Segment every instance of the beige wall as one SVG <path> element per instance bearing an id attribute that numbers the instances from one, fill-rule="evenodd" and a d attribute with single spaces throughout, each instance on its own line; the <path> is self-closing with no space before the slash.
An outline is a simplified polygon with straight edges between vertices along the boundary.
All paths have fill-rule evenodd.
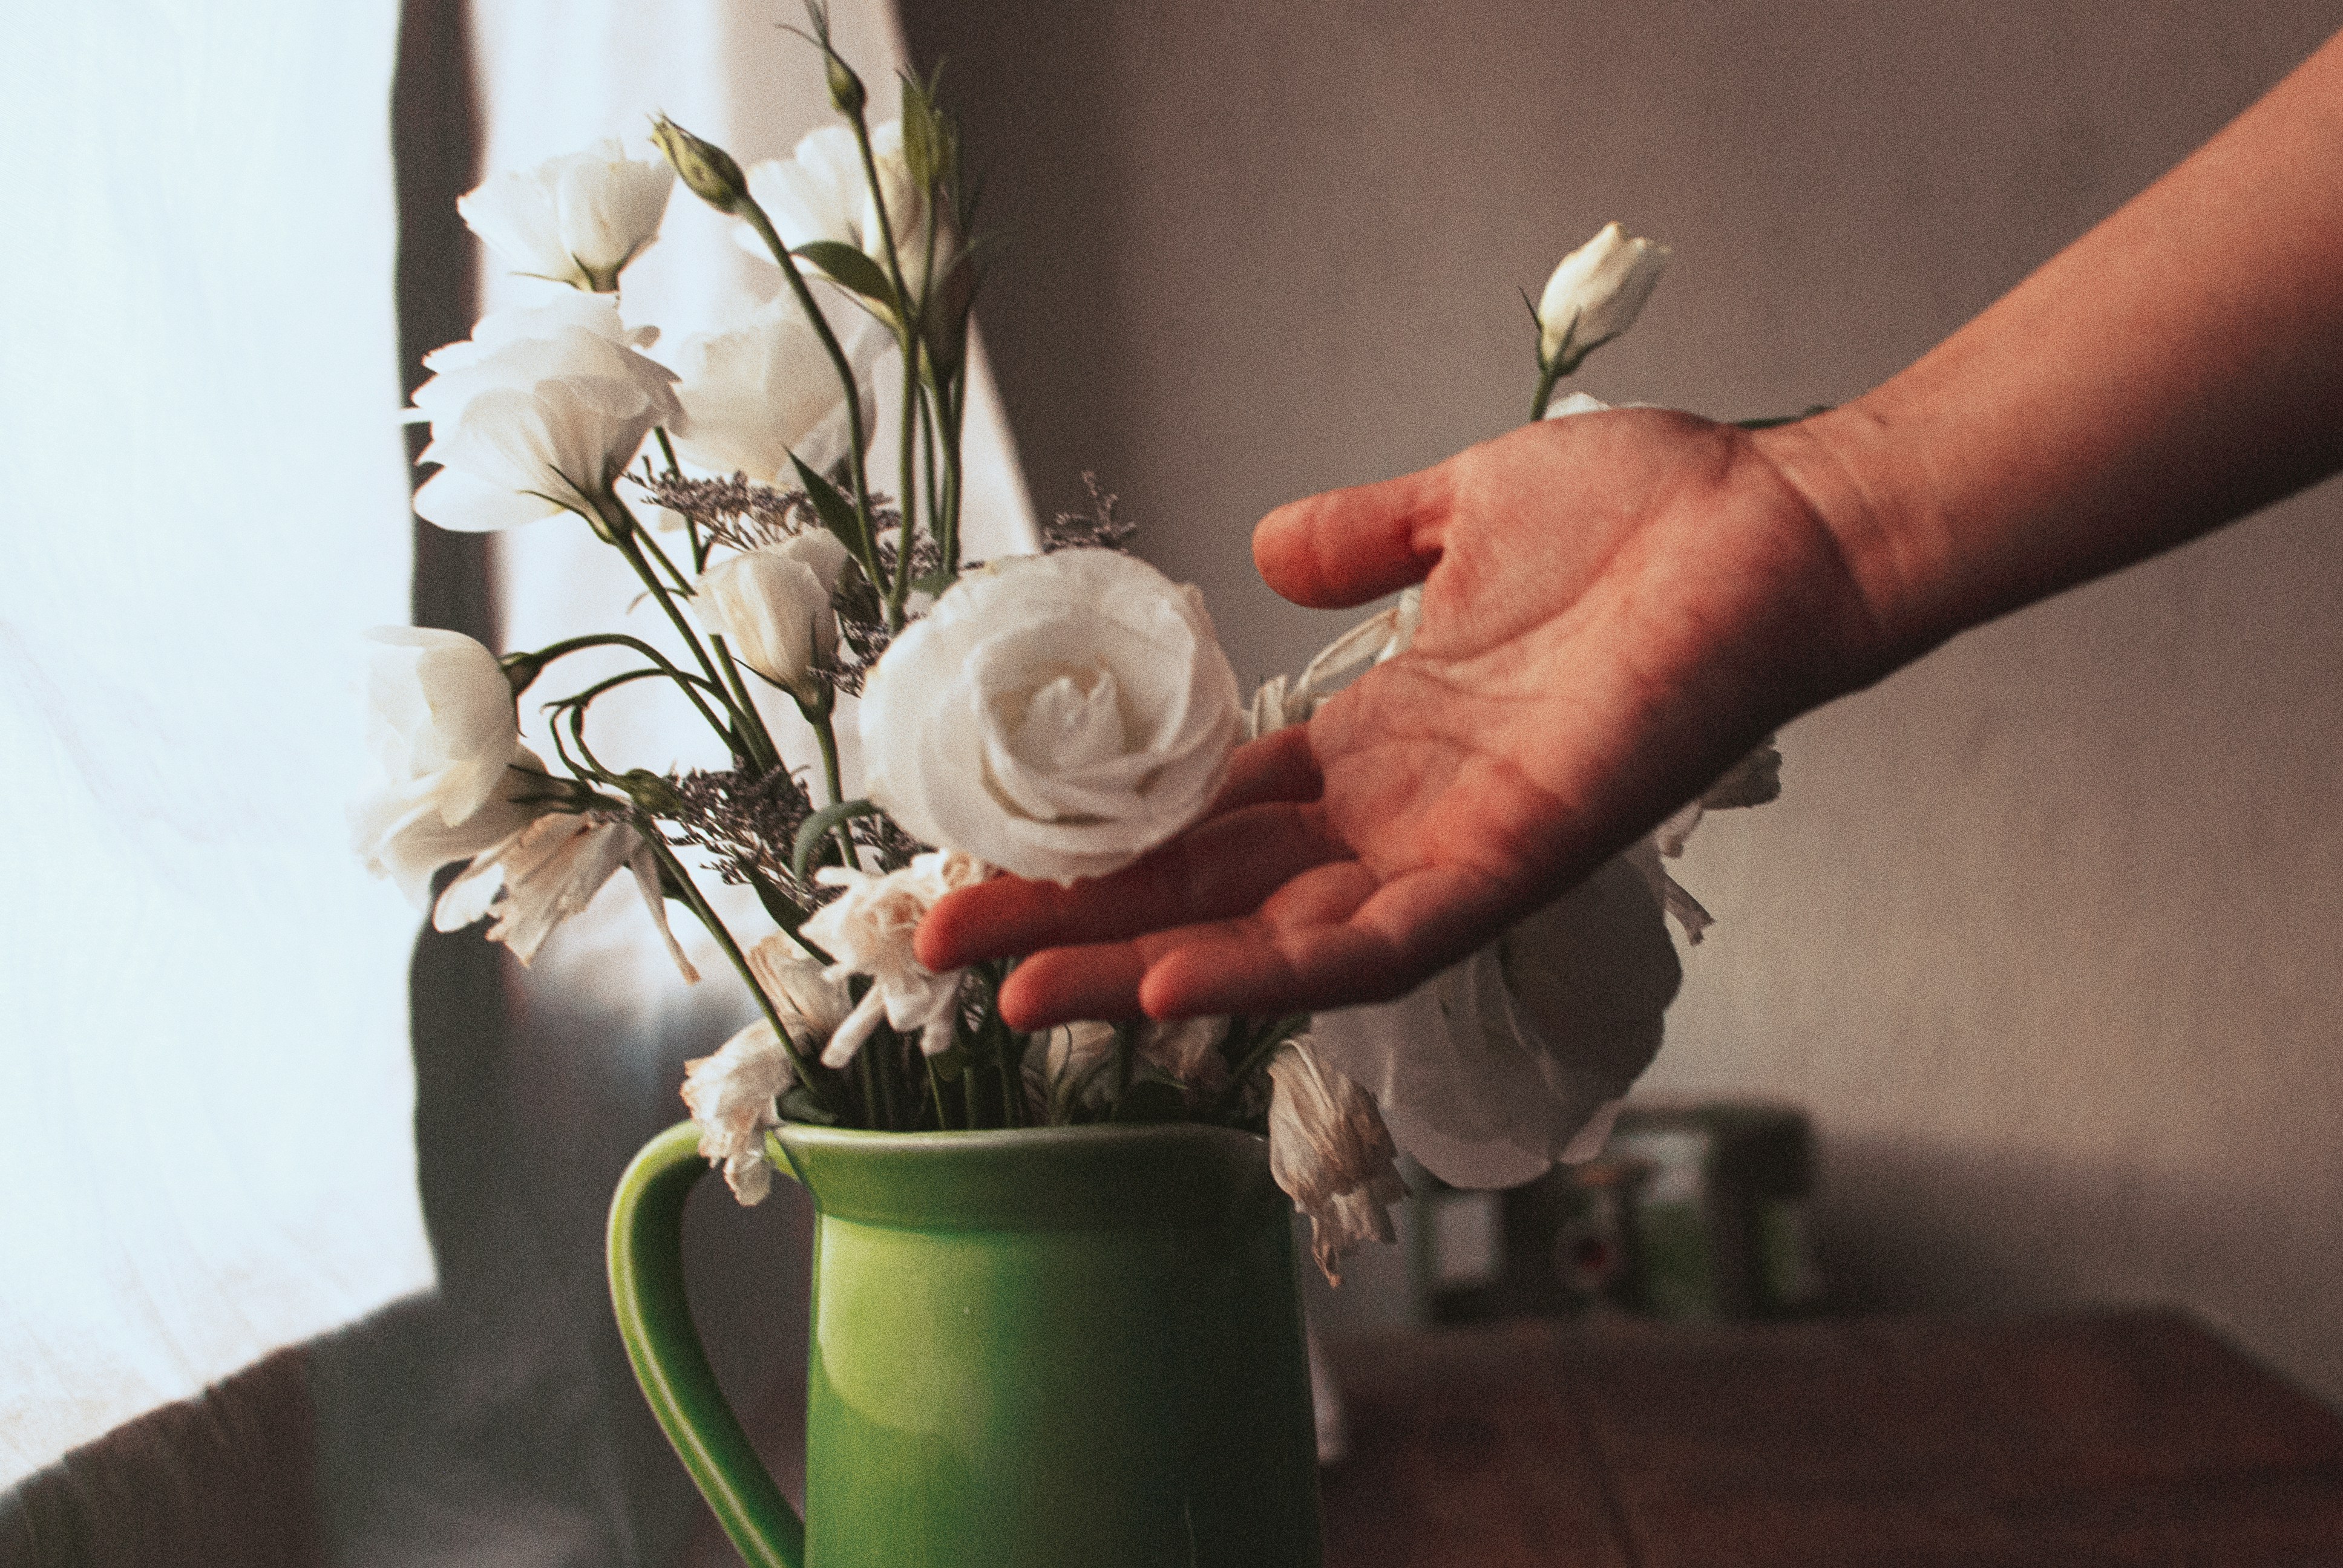
<path id="1" fill-rule="evenodd" d="M 1065 505 L 1084 466 L 1121 493 L 1159 563 L 1203 585 L 1247 678 L 1293 666 L 1341 620 L 1282 607 L 1252 579 L 1243 541 L 1259 513 L 1290 496 L 1420 467 L 1519 418 L 1531 380 L 1522 287 L 1610 216 L 1674 243 L 1678 259 L 1637 333 L 1594 361 L 1585 389 L 1735 417 L 1851 397 L 1911 359 L 2240 110 L 2343 19 L 2328 6 L 2226 0 L 1955 5 L 1635 4 L 1144 7 L 1058 0 L 986 7 L 910 0 L 914 53 L 948 58 L 1008 250 L 990 288 L 986 324 L 1038 503 Z M 2343 1396 L 2343 558 L 2331 487 L 2215 538 L 1962 639 L 1896 678 L 1792 729 L 1782 804 L 1711 829 L 1684 875 L 1722 920 L 1694 961 L 1653 1086 L 1671 1091 L 1767 1094 L 1807 1103 L 1824 1132 L 1825 1257 L 1850 1299 L 1875 1305 L 1995 1308 L 2115 1298 L 2186 1302 L 2315 1388 Z"/>

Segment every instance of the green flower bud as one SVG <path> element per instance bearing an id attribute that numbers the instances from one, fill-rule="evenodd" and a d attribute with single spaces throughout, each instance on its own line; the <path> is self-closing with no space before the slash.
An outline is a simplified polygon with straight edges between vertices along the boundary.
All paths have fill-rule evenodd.
<path id="1" fill-rule="evenodd" d="M 739 216 L 749 202 L 745 176 L 730 155 L 661 116 L 653 124 L 652 138 L 687 186 L 708 204 L 727 214 Z"/>
<path id="2" fill-rule="evenodd" d="M 851 118 L 862 114 L 867 101 L 867 92 L 860 77 L 835 51 L 826 50 L 826 66 L 828 85 L 834 106 L 842 114 Z"/>
<path id="3" fill-rule="evenodd" d="M 642 769 L 634 769 L 624 775 L 621 783 L 627 793 L 638 807 L 655 817 L 674 818 L 684 809 L 684 802 L 669 778 Z"/>

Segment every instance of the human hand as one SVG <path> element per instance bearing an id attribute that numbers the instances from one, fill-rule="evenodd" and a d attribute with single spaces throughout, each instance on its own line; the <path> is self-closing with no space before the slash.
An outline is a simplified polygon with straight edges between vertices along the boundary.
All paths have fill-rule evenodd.
<path id="1" fill-rule="evenodd" d="M 1423 615 L 1413 643 L 1296 725 L 1241 748 L 1221 796 L 1201 821 L 1124 870 L 1069 888 L 1001 877 L 940 901 L 918 933 L 920 960 L 939 970 L 984 958 L 1031 952 L 1002 987 L 1002 1016 L 1021 1029 L 1082 1018 L 1283 1013 L 1397 997 L 1570 886 L 1708 784 L 1780 722 L 1884 670 L 1882 638 L 1833 529 L 1770 457 L 1768 437 L 1671 412 L 1618 409 L 1534 424 L 1413 476 L 1293 502 L 1262 520 L 1253 548 L 1262 577 L 1283 597 L 1312 607 L 1353 606 L 1422 580 Z"/>

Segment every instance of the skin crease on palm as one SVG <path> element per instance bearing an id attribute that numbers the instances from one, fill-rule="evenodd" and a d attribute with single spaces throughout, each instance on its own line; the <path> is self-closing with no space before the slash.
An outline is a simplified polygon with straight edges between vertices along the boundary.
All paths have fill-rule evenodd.
<path id="1" fill-rule="evenodd" d="M 1837 412 L 1754 435 L 1671 412 L 1620 410 L 1547 421 L 1473 447 L 1424 473 L 1299 501 L 1271 514 L 1255 532 L 1255 561 L 1272 588 L 1306 606 L 1359 605 L 1421 579 L 1425 597 L 1415 642 L 1296 726 L 1239 749 L 1221 799 L 1201 822 L 1123 871 L 1069 889 L 1001 877 L 939 901 L 919 931 L 919 956 L 932 969 L 1027 952 L 1000 996 L 1010 1023 L 1311 1010 L 1395 997 L 1568 886 L 1699 791 L 1768 731 L 1824 701 L 1867 685 L 1963 629 L 2200 534 L 2343 467 L 2343 210 L 2331 175 L 2343 162 L 2343 37 L 2338 35 L 2201 149 L 1908 368 Z"/>

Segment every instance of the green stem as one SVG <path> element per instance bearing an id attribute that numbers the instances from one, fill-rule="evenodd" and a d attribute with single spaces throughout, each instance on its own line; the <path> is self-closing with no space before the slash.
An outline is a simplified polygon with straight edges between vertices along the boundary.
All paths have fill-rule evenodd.
<path id="1" fill-rule="evenodd" d="M 917 334 L 907 330 L 903 337 L 904 397 L 900 440 L 900 471 L 899 507 L 902 517 L 899 532 L 897 569 L 888 598 L 887 614 L 890 631 L 900 631 L 905 620 L 904 610 L 916 555 L 917 517 L 916 427 L 920 400 L 919 368 L 923 351 Z"/>
<path id="2" fill-rule="evenodd" d="M 1538 384 L 1533 399 L 1529 423 L 1535 423 L 1544 418 L 1553 392 L 1563 373 L 1559 367 L 1542 364 Z"/>
<path id="3" fill-rule="evenodd" d="M 636 572 L 701 667 L 710 683 L 721 688 L 721 677 L 707 650 L 667 589 L 661 585 L 640 548 L 641 527 L 629 509 L 612 493 L 607 498 L 612 511 L 602 518 L 605 538 L 616 547 Z"/>
<path id="4" fill-rule="evenodd" d="M 927 1084 L 935 1107 L 936 1130 L 948 1131 L 942 1082 L 933 1065 L 933 1059 L 922 1056 Z"/>
<path id="5" fill-rule="evenodd" d="M 822 759 L 825 789 L 829 797 L 824 805 L 837 805 L 844 799 L 840 756 L 831 718 L 835 698 L 834 690 L 825 686 L 823 700 L 818 704 L 799 703 L 800 714 L 814 732 Z M 839 854 L 838 865 L 850 869 L 860 868 L 850 829 L 843 821 L 832 831 Z"/>
<path id="6" fill-rule="evenodd" d="M 782 765 L 778 748 L 762 719 L 745 679 L 722 635 L 711 635 L 709 640 L 715 657 L 729 683 L 736 706 L 744 719 L 744 736 L 753 759 L 763 769 L 778 769 Z"/>
<path id="7" fill-rule="evenodd" d="M 653 850 L 662 867 L 685 893 L 687 904 L 716 940 L 749 990 L 788 1056 L 798 1081 L 825 1111 L 836 1111 L 828 1092 L 812 1075 L 812 1070 L 759 981 L 741 950 L 672 849 L 653 824 L 639 817 L 636 823 L 639 835 Z"/>
<path id="8" fill-rule="evenodd" d="M 876 558 L 874 509 L 870 496 L 864 457 L 865 427 L 859 389 L 850 362 L 815 300 L 794 258 L 759 205 L 744 196 L 739 216 L 749 221 L 781 268 L 792 294 L 812 325 L 841 382 L 850 424 L 849 463 L 853 498 L 861 521 L 864 548 L 861 563 L 875 589 L 883 583 Z"/>
<path id="9" fill-rule="evenodd" d="M 874 1057 L 876 1040 L 874 1035 L 856 1054 L 856 1069 L 866 1116 L 874 1129 L 892 1131 L 891 1119 L 886 1116 L 882 1109 Z"/>
<path id="10" fill-rule="evenodd" d="M 1252 1044 L 1245 1055 L 1232 1070 L 1230 1077 L 1228 1097 L 1232 1099 L 1241 1091 L 1247 1078 L 1272 1055 L 1277 1048 L 1307 1025 L 1307 1015 L 1291 1015 L 1272 1020 L 1262 1036 Z"/>
<path id="11" fill-rule="evenodd" d="M 530 655 L 541 666 L 577 651 L 594 647 L 624 647 L 649 659 L 684 691 L 709 723 L 725 741 L 729 749 L 738 749 L 740 737 L 701 697 L 699 688 L 705 686 L 725 699 L 726 694 L 718 681 L 687 675 L 649 643 L 620 632 L 586 635 L 565 639 Z"/>

